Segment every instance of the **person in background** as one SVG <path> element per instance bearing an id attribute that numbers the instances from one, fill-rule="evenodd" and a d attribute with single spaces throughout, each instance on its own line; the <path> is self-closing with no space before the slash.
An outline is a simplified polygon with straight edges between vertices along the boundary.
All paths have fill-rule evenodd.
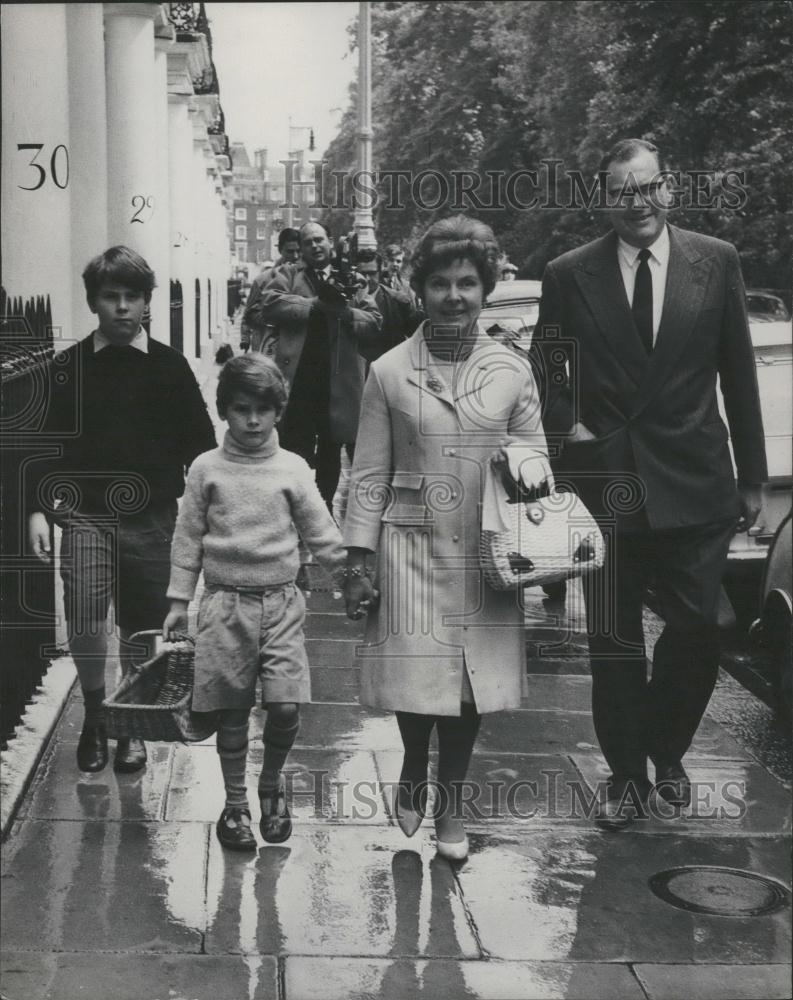
<path id="1" fill-rule="evenodd" d="M 300 238 L 298 230 L 287 227 L 280 231 L 278 237 L 279 258 L 276 262 L 263 265 L 260 273 L 252 283 L 243 315 L 241 330 L 241 345 L 246 344 L 245 351 L 249 348 L 255 352 L 260 351 L 267 334 L 267 325 L 263 323 L 260 311 L 260 300 L 262 288 L 270 281 L 275 270 L 283 265 L 296 263 L 300 258 Z"/>
<path id="2" fill-rule="evenodd" d="M 167 593 L 172 605 L 162 625 L 164 639 L 174 639 L 187 628 L 187 609 L 203 570 L 205 585 L 199 608 L 195 655 L 193 710 L 219 712 L 217 747 L 225 788 L 225 805 L 215 829 L 221 845 L 234 851 L 256 850 L 245 784 L 250 709 L 254 706 L 257 677 L 262 681 L 262 704 L 268 711 L 263 734 L 264 756 L 258 787 L 261 811 L 260 832 L 266 843 L 281 843 L 290 837 L 292 826 L 282 769 L 299 729 L 299 704 L 310 701 L 310 676 L 304 641 L 305 598 L 295 584 L 299 566 L 298 544 L 301 540 L 331 574 L 340 570 L 344 560 L 341 537 L 317 490 L 311 471 L 301 458 L 280 448 L 276 426 L 288 398 L 283 376 L 273 362 L 258 353 L 231 359 L 220 372 L 217 389 L 218 414 L 229 423 L 222 446 L 198 457 L 191 468 L 173 539 L 171 575 Z"/>
<path id="3" fill-rule="evenodd" d="M 519 593 L 497 592 L 485 584 L 478 560 L 483 483 L 491 460 L 508 467 L 511 478 L 541 492 L 551 485 L 537 393 L 529 361 L 491 339 L 477 321 L 484 301 L 497 281 L 498 248 L 491 229 L 479 221 L 459 216 L 432 224 L 420 241 L 412 260 L 412 285 L 425 304 L 428 319 L 406 340 L 372 363 L 365 389 L 344 529 L 347 558 L 345 596 L 348 615 L 355 620 L 370 609 L 361 661 L 361 704 L 395 712 L 404 748 L 403 766 L 393 806 L 397 822 L 408 837 L 417 831 L 427 808 L 427 774 L 430 737 L 437 728 L 439 750 L 435 820 L 438 854 L 455 861 L 466 857 L 469 845 L 462 821 L 462 788 L 483 713 L 518 707 L 526 683 L 523 617 Z M 370 579 L 371 554 L 377 555 L 375 577 Z"/>
<path id="4" fill-rule="evenodd" d="M 108 745 L 104 711 L 108 612 L 111 601 L 121 636 L 121 665 L 125 675 L 141 652 L 129 643 L 132 633 L 158 627 L 167 608 L 166 593 L 170 562 L 170 544 L 186 470 L 198 454 L 215 446 L 214 430 L 196 379 L 183 355 L 147 335 L 141 324 L 155 285 L 155 275 L 143 258 L 125 246 L 114 246 L 90 261 L 83 273 L 87 302 L 99 325 L 89 336 L 57 355 L 49 370 L 49 404 L 41 438 L 58 445 L 59 457 L 33 464 L 28 496 L 30 546 L 43 563 L 51 563 L 50 522 L 62 526 L 60 561 L 69 647 L 75 663 L 86 711 L 77 749 L 77 767 L 86 772 L 102 771 L 108 760 Z M 134 772 L 146 765 L 146 746 L 137 739 L 122 739 L 117 742 L 114 766 L 117 771 Z"/>
<path id="5" fill-rule="evenodd" d="M 326 229 L 318 222 L 308 222 L 300 228 L 302 261 L 279 267 L 261 293 L 257 316 L 273 331 L 262 347 L 277 364 L 288 384 L 289 398 L 280 431 L 284 447 L 301 455 L 316 471 L 318 487 L 330 510 L 339 477 L 341 446 L 355 444 L 364 380 L 364 360 L 360 351 L 378 342 L 381 336 L 381 316 L 373 300 L 362 288 L 345 298 L 333 284 L 331 243 Z"/>
<path id="6" fill-rule="evenodd" d="M 409 282 L 403 274 L 404 258 L 404 250 L 399 244 L 391 244 L 385 247 L 385 255 L 386 267 L 382 277 L 383 284 L 395 291 L 399 291 L 412 297 L 413 293 Z"/>
<path id="7" fill-rule="evenodd" d="M 366 280 L 366 291 L 373 298 L 382 317 L 381 338 L 371 346 L 371 350 L 362 349 L 370 362 L 414 334 L 417 327 L 424 319 L 424 315 L 417 307 L 413 296 L 393 288 L 383 283 L 383 260 L 379 253 L 363 251 L 359 255 L 355 270 Z"/>
<path id="8" fill-rule="evenodd" d="M 730 243 L 668 225 L 667 216 L 672 198 L 656 147 L 643 139 L 619 141 L 602 159 L 599 174 L 612 230 L 606 235 L 547 264 L 533 349 L 544 392 L 546 429 L 562 446 L 559 469 L 571 479 L 608 536 L 604 567 L 584 581 L 592 675 L 592 711 L 597 736 L 611 774 L 596 822 L 608 830 L 621 829 L 643 816 L 652 787 L 648 777 L 648 758 L 654 763 L 656 793 L 675 808 L 691 802 L 691 784 L 682 762 L 702 718 L 716 682 L 719 659 L 717 616 L 720 588 L 732 535 L 753 526 L 760 508 L 761 486 L 767 475 L 761 412 L 738 253 Z M 642 615 L 643 596 L 651 574 L 666 625 L 653 650 L 652 679 L 648 682 Z M 721 387 L 738 475 L 736 488 L 725 423 L 718 412 L 717 380 Z"/>

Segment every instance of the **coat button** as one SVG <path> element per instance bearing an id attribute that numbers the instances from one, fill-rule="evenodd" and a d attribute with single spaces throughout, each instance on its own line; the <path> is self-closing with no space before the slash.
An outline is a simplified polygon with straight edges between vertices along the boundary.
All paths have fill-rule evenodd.
<path id="1" fill-rule="evenodd" d="M 451 492 L 450 497 L 452 500 L 457 499 L 458 494 L 455 492 Z"/>
<path id="2" fill-rule="evenodd" d="M 455 542 L 459 541 L 459 535 L 456 534 L 452 536 L 452 541 Z"/>
<path id="3" fill-rule="evenodd" d="M 449 449 L 448 453 L 450 457 L 455 457 L 457 453 L 455 449 Z"/>

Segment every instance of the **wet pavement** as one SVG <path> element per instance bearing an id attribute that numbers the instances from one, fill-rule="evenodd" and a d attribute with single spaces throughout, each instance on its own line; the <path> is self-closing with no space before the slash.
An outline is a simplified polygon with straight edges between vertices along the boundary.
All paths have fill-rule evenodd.
<path id="1" fill-rule="evenodd" d="M 529 606 L 530 693 L 522 709 L 486 717 L 470 770 L 469 821 L 471 857 L 457 867 L 436 856 L 431 822 L 407 840 L 391 819 L 386 785 L 397 778 L 401 761 L 399 736 L 393 717 L 358 706 L 354 648 L 361 632 L 326 592 L 310 595 L 307 627 L 316 701 L 305 709 L 298 743 L 287 765 L 296 829 L 288 843 L 240 856 L 222 851 L 213 832 L 224 797 L 213 741 L 191 746 L 151 744 L 147 769 L 137 774 L 81 774 L 74 764 L 82 710 L 72 694 L 12 826 L 4 848 L 2 887 L 2 995 L 10 1000 L 68 1000 L 88 996 L 110 1000 L 290 1000 L 525 998 L 769 998 L 790 996 L 790 791 L 712 716 L 704 721 L 687 761 L 695 792 L 692 808 L 673 818 L 658 805 L 651 818 L 618 835 L 598 831 L 591 819 L 592 790 L 605 774 L 589 715 L 589 683 L 577 621 L 576 592 L 570 596 L 571 631 L 564 615 L 551 628 L 548 605 L 532 596 Z M 655 875 L 691 866 L 704 868 L 693 894 L 708 912 L 674 906 L 650 888 Z M 252 804 L 261 756 L 262 712 L 252 715 L 248 778 Z M 735 883 L 734 871 L 763 876 L 768 882 Z"/>
<path id="2" fill-rule="evenodd" d="M 656 799 L 650 818 L 619 834 L 600 832 L 591 820 L 594 790 L 605 775 L 589 712 L 590 689 L 579 590 L 573 586 L 563 609 L 527 591 L 528 695 L 522 709 L 485 717 L 471 767 L 467 811 L 472 854 L 461 866 L 437 857 L 431 821 L 408 840 L 392 819 L 387 787 L 400 773 L 401 746 L 394 718 L 359 706 L 355 648 L 362 630 L 325 591 L 315 589 L 308 599 L 307 636 L 315 701 L 303 710 L 300 735 L 286 767 L 296 828 L 289 842 L 244 856 L 222 851 L 213 831 L 224 797 L 213 739 L 198 745 L 149 744 L 148 767 L 136 774 L 81 774 L 74 761 L 83 711 L 72 692 L 11 825 L 4 847 L 2 874 L 2 997 L 8 1000 L 332 1000 L 599 1000 L 766 1000 L 791 997 L 790 844 L 790 742 L 754 738 L 757 725 L 772 726 L 764 705 L 724 675 L 685 763 L 694 783 L 694 802 L 681 815 L 673 815 Z M 252 713 L 248 785 L 252 805 L 261 760 L 263 712 Z M 116 663 L 108 666 L 108 689 L 116 685 Z M 649 618 L 650 645 L 658 628 Z M 204 391 L 214 392 L 210 370 Z"/>

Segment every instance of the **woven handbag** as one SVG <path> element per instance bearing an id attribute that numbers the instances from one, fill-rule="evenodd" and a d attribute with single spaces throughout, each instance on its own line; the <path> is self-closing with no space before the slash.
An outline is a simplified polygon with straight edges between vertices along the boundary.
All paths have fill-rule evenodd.
<path id="1" fill-rule="evenodd" d="M 217 718 L 214 712 L 199 713 L 191 710 L 194 676 L 194 640 L 187 636 L 181 641 L 161 651 L 147 661 L 138 665 L 124 677 L 116 690 L 104 703 L 108 735 L 112 738 L 134 738 L 150 741 L 177 742 L 199 742 L 211 736 L 217 729 Z M 161 634 L 158 629 L 135 633 L 130 640 Z"/>
<path id="2" fill-rule="evenodd" d="M 587 574 L 602 566 L 604 554 L 603 537 L 594 519 L 576 493 L 555 492 L 527 501 L 511 479 L 497 477 L 492 467 L 488 471 L 483 504 L 482 527 L 480 534 L 480 564 L 487 583 L 495 590 L 502 591 L 557 582 Z"/>

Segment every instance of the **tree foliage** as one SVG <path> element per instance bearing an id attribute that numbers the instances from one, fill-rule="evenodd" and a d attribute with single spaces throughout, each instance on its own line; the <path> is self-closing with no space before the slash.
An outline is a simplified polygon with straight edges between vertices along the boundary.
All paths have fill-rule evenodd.
<path id="1" fill-rule="evenodd" d="M 465 200 L 466 211 L 489 222 L 524 277 L 539 277 L 547 260 L 605 230 L 607 221 L 596 207 L 571 207 L 568 171 L 579 171 L 589 184 L 604 151 L 619 137 L 634 135 L 657 142 L 672 170 L 709 172 L 713 179 L 700 190 L 713 196 L 708 207 L 678 207 L 672 218 L 676 223 L 726 238 L 739 246 L 748 283 L 781 289 L 789 284 L 791 203 L 790 174 L 791 153 L 790 112 L 793 94 L 793 60 L 791 56 L 791 5 L 785 0 L 750 2 L 643 0 L 628 3 L 581 0 L 482 3 L 475 0 L 372 3 L 373 163 L 377 171 L 438 171 L 453 190 L 453 172 L 470 171 L 481 179 L 479 208 Z M 379 242 L 410 241 L 435 218 L 460 210 L 451 197 L 437 206 L 432 203 L 439 186 L 428 173 L 423 205 L 405 181 L 400 186 L 404 207 L 394 208 L 395 183 L 381 185 L 375 217 Z M 340 130 L 325 154 L 329 170 L 352 172 L 356 163 L 357 94 L 354 86 Z M 492 178 L 537 170 L 539 205 L 527 208 L 528 197 L 496 198 Z M 720 197 L 719 177 L 730 171 L 746 173 L 745 195 L 740 204 Z M 334 229 L 349 226 L 352 213 L 338 209 L 328 213 Z M 558 161 L 555 180 L 548 161 Z"/>

